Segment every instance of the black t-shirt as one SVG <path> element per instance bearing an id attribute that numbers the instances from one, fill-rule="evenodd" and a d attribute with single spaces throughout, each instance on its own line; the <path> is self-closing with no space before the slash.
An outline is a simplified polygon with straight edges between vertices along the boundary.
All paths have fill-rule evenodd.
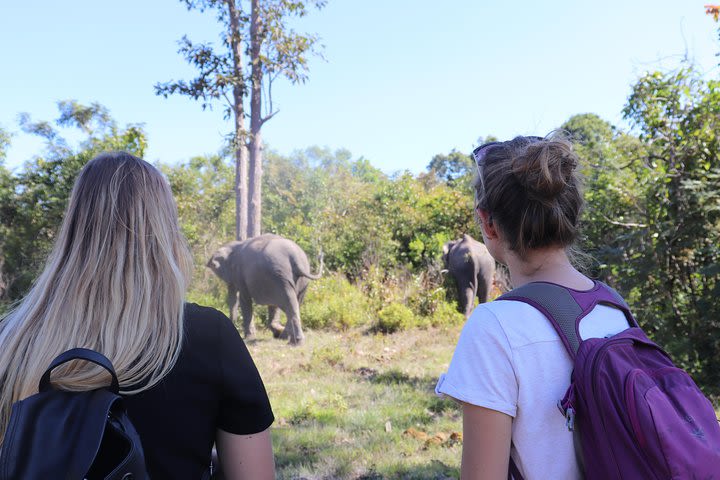
<path id="1" fill-rule="evenodd" d="M 141 438 L 148 470 L 153 480 L 200 480 L 209 466 L 217 429 L 236 434 L 251 434 L 263 431 L 271 425 L 274 418 L 264 385 L 249 353 L 237 330 L 226 316 L 217 310 L 188 303 L 185 308 L 185 336 L 177 364 L 161 381 L 150 389 L 125 398 L 129 415 Z"/>

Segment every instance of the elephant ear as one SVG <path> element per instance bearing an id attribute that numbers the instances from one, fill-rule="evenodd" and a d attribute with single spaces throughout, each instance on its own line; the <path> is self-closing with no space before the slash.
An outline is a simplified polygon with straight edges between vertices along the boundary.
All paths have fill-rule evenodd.
<path id="1" fill-rule="evenodd" d="M 216 256 L 212 256 L 206 265 L 212 270 L 216 272 L 218 271 L 220 267 L 220 263 L 218 257 Z"/>
<path id="2" fill-rule="evenodd" d="M 223 246 L 216 251 L 211 257 L 207 263 L 207 266 L 217 274 L 220 272 L 223 265 L 227 258 L 230 253 L 230 249 Z"/>
<path id="3" fill-rule="evenodd" d="M 452 249 L 456 242 L 454 241 L 449 241 L 451 242 L 447 242 L 443 245 L 442 254 L 442 260 L 446 267 L 449 265 L 449 253 L 451 249 Z"/>

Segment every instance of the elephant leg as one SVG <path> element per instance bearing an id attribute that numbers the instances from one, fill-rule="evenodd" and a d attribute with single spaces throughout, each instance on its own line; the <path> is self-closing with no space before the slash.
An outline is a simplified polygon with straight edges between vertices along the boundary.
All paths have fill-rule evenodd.
<path id="1" fill-rule="evenodd" d="M 299 311 L 299 308 L 286 323 L 292 327 L 290 334 L 289 343 L 293 345 L 300 345 L 304 343 L 305 338 L 301 326 Z"/>
<path id="2" fill-rule="evenodd" d="M 273 334 L 274 338 L 279 338 L 283 334 L 284 330 L 282 325 L 279 320 L 279 309 L 273 305 L 268 305 L 268 326 Z"/>
<path id="3" fill-rule="evenodd" d="M 289 343 L 293 345 L 301 345 L 304 341 L 304 335 L 301 327 L 299 303 L 294 289 L 289 286 L 286 289 L 286 296 L 287 300 L 285 305 L 281 306 L 287 319 L 285 331 L 289 331 Z"/>
<path id="4" fill-rule="evenodd" d="M 287 321 L 287 314 L 286 317 L 286 323 L 280 334 L 277 338 L 278 338 L 282 340 L 287 340 L 291 338 L 292 338 L 291 331 L 292 333 L 293 328 L 292 324 Z"/>
<path id="5" fill-rule="evenodd" d="M 482 278 L 482 275 L 477 278 L 478 289 L 477 290 L 477 296 L 479 303 L 484 303 L 488 301 L 490 293 L 492 289 L 493 282 L 491 277 L 489 282 L 487 279 Z"/>
<path id="6" fill-rule="evenodd" d="M 470 284 L 466 284 L 461 286 L 458 281 L 458 292 L 462 314 L 463 313 L 467 319 L 471 314 L 474 307 L 474 301 L 476 293 L 476 289 L 475 285 Z"/>
<path id="7" fill-rule="evenodd" d="M 240 295 L 240 307 L 242 311 L 243 320 L 244 334 L 246 339 L 251 339 L 255 337 L 255 327 L 253 321 L 253 307 L 251 298 Z"/>
<path id="8" fill-rule="evenodd" d="M 306 292 L 310 282 L 306 277 L 302 277 L 297 280 L 296 285 L 298 304 L 302 305 Z"/>
<path id="9" fill-rule="evenodd" d="M 288 340 L 291 344 L 294 337 L 293 330 L 294 327 L 293 324 L 290 320 L 290 316 L 285 313 L 286 319 L 285 326 L 282 331 L 278 338 L 282 340 Z"/>
<path id="10" fill-rule="evenodd" d="M 237 289 L 229 286 L 227 296 L 227 300 L 229 311 L 230 318 L 233 324 L 237 326 L 238 316 L 238 293 Z"/>

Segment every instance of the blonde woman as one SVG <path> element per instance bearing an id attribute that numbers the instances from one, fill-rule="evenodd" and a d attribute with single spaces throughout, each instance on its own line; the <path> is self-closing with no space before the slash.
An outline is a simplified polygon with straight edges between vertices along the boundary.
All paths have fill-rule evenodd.
<path id="1" fill-rule="evenodd" d="M 216 310 L 183 302 L 191 272 L 191 255 L 179 230 L 176 207 L 168 184 L 158 170 L 145 161 L 126 153 L 104 153 L 88 163 L 78 175 L 59 234 L 45 267 L 26 297 L 0 324 L 0 448 L 7 427 L 12 403 L 37 393 L 38 380 L 53 358 L 62 352 L 75 347 L 91 348 L 107 356 L 115 367 L 130 416 L 142 440 L 148 470 L 152 479 L 200 480 L 209 467 L 213 443 L 217 444 L 220 461 L 227 479 L 274 479 L 274 464 L 269 428 L 274 419 L 262 380 L 239 334 L 227 317 Z M 107 384 L 102 370 L 76 361 L 53 371 L 53 383 L 65 389 L 91 389 Z"/>

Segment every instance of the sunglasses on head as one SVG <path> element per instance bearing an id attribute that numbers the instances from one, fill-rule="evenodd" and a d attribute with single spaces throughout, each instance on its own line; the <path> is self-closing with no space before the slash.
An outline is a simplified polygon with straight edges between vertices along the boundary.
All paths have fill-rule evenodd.
<path id="1" fill-rule="evenodd" d="M 483 181 L 481 169 L 484 165 L 488 153 L 505 142 L 493 141 L 494 142 L 489 142 L 479 146 L 472 151 L 472 156 L 475 162 L 478 174 L 480 177 L 481 182 Z M 523 138 L 529 139 L 531 144 L 532 143 L 543 140 L 543 137 L 535 136 L 527 136 Z"/>
<path id="2" fill-rule="evenodd" d="M 484 164 L 487 153 L 495 147 L 500 145 L 504 142 L 494 141 L 493 142 L 489 142 L 479 146 L 472 151 L 472 156 L 479 174 L 481 173 L 480 169 Z"/>
<path id="3" fill-rule="evenodd" d="M 506 142 L 495 141 L 489 142 L 479 146 L 472 151 L 472 156 L 475 162 L 477 172 L 483 193 L 485 191 L 484 180 L 482 172 L 482 168 L 485 164 L 486 158 L 489 152 L 505 143 Z M 532 143 L 544 140 L 544 137 L 534 136 L 523 137 L 527 139 Z"/>
<path id="4" fill-rule="evenodd" d="M 488 153 L 496 147 L 507 142 L 493 141 L 479 146 L 472 151 L 472 156 L 478 168 L 483 166 Z M 544 140 L 544 137 L 534 136 L 526 136 L 525 139 L 530 140 L 530 144 L 539 141 Z"/>

